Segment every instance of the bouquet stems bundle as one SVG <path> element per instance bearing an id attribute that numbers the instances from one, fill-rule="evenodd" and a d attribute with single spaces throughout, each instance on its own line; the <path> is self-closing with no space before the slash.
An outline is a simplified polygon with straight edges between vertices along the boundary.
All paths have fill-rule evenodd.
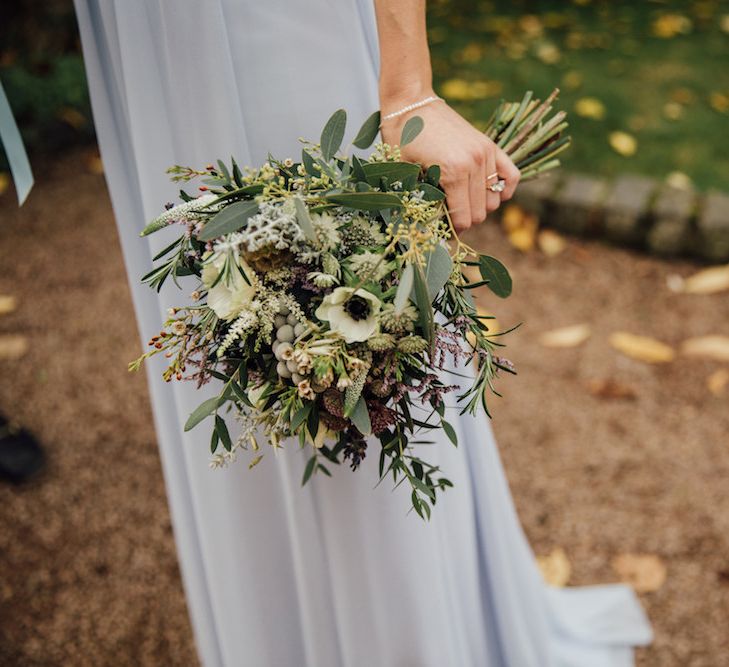
<path id="1" fill-rule="evenodd" d="M 178 233 L 155 258 L 157 265 L 142 279 L 158 291 L 168 278 L 192 280 L 191 305 L 172 308 L 162 330 L 150 340 L 150 350 L 129 366 L 134 370 L 149 356 L 163 353 L 169 362 L 164 379 L 189 379 L 201 386 L 213 383 L 215 391 L 189 416 L 185 430 L 213 418 L 210 446 L 213 466 L 228 465 L 241 451 L 250 453 L 250 468 L 259 463 L 265 450 L 294 440 L 309 453 L 302 483 L 318 473 L 330 475 L 330 466 L 347 462 L 354 471 L 368 454 L 378 457 L 380 478 L 391 475 L 395 484 L 408 483 L 412 507 L 422 518 L 428 518 L 440 492 L 453 485 L 436 466 L 422 458 L 418 445 L 438 430 L 457 446 L 456 431 L 446 418 L 449 410 L 472 414 L 481 406 L 487 411 L 486 397 L 499 371 L 514 372 L 510 363 L 498 355 L 499 339 L 489 328 L 490 315 L 480 314 L 471 291 L 484 285 L 502 299 L 511 294 L 510 274 L 497 259 L 478 252 L 455 237 L 439 182 L 441 169 L 400 161 L 399 148 L 378 143 L 368 159 L 340 153 L 347 113 L 339 109 L 327 122 L 318 143 L 304 142 L 300 160 L 271 158 L 260 167 L 241 170 L 235 160 L 198 170 L 177 165 L 169 170 L 176 182 L 202 178 L 201 197 L 181 191 L 182 204 L 170 207 L 144 229 L 143 236 L 173 227 Z M 550 105 L 535 106 L 527 96 L 520 106 L 501 105 L 489 127 L 495 138 L 528 166 L 527 178 L 554 166 L 563 122 L 540 124 Z M 378 133 L 381 118 L 377 112 L 366 120 L 353 142 L 360 149 L 370 148 Z M 413 140 L 423 128 L 422 118 L 412 117 L 402 128 L 401 146 Z M 472 282 L 466 267 L 477 267 L 481 279 Z M 239 423 L 234 431 L 229 428 L 232 417 Z"/>
<path id="2" fill-rule="evenodd" d="M 559 89 L 554 89 L 547 99 L 541 102 L 532 98 L 532 91 L 527 92 L 520 103 L 501 101 L 486 126 L 485 134 L 506 152 L 521 172 L 522 180 L 528 180 L 559 166 L 561 162 L 555 157 L 568 148 L 571 142 L 571 137 L 562 135 L 568 126 L 566 119 L 566 112 L 560 111 L 546 121 L 552 109 L 552 105 L 559 93 Z"/>

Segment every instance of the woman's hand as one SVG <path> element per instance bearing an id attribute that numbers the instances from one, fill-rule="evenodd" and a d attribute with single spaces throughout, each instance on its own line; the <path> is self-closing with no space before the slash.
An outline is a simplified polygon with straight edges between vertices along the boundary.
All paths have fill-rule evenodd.
<path id="1" fill-rule="evenodd" d="M 383 122 L 382 133 L 384 142 L 391 145 L 399 145 L 402 128 L 407 120 L 416 115 L 421 116 L 425 127 L 415 140 L 401 149 L 402 160 L 420 163 L 426 167 L 437 163 L 441 169 L 441 186 L 446 192 L 446 202 L 454 228 L 459 232 L 484 221 L 488 214 L 496 210 L 502 202 L 511 198 L 520 178 L 520 172 L 503 150 L 442 101 L 434 101 L 423 107 Z M 496 183 L 497 177 L 487 178 L 495 173 L 505 181 L 505 189 L 500 193 L 492 192 L 487 186 Z M 384 115 L 409 103 L 404 101 L 401 106 L 384 102 L 382 106 Z"/>

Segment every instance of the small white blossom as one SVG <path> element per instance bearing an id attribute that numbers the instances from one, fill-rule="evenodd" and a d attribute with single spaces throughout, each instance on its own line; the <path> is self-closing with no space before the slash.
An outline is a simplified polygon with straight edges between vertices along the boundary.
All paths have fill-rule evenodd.
<path id="1" fill-rule="evenodd" d="M 382 261 L 382 255 L 377 254 L 369 251 L 365 251 L 360 253 L 349 256 L 346 260 L 352 270 L 358 278 L 378 281 L 386 275 L 389 271 L 388 262 Z"/>
<path id="2" fill-rule="evenodd" d="M 154 219 L 149 226 L 161 227 L 174 222 L 188 222 L 200 219 L 200 211 L 217 199 L 217 195 L 205 194 L 199 197 L 175 206 L 165 211 Z M 207 209 L 210 211 L 215 209 Z"/>

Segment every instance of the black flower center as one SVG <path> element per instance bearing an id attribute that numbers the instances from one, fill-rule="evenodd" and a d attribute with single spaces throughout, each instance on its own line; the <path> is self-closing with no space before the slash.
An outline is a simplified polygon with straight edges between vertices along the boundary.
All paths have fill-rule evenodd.
<path id="1" fill-rule="evenodd" d="M 353 295 L 344 303 L 344 310 L 353 320 L 358 321 L 366 319 L 370 314 L 371 310 L 369 301 L 361 296 Z"/>

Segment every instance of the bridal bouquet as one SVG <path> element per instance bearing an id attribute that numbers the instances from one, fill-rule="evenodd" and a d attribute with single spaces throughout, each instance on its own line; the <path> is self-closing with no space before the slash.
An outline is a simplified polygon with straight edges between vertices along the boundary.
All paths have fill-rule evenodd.
<path id="1" fill-rule="evenodd" d="M 355 470 L 378 438 L 379 474 L 410 483 L 412 506 L 421 517 L 429 517 L 437 492 L 451 485 L 438 468 L 418 456 L 414 448 L 430 430 L 439 429 L 457 446 L 457 434 L 446 418 L 445 395 L 454 392 L 462 415 L 486 406 L 486 395 L 499 371 L 513 372 L 511 364 L 496 354 L 499 344 L 487 325 L 491 317 L 478 313 L 470 291 L 484 284 L 501 298 L 511 294 L 511 278 L 499 260 L 477 252 L 456 238 L 439 187 L 440 169 L 401 161 L 398 148 L 379 143 L 367 160 L 339 153 L 347 118 L 341 109 L 328 120 L 318 144 L 304 142 L 300 162 L 271 158 L 259 168 L 241 170 L 236 163 L 211 165 L 202 171 L 176 166 L 168 170 L 176 181 L 202 177 L 202 195 L 194 198 L 181 190 L 182 204 L 170 207 L 144 229 L 143 236 L 174 225 L 181 233 L 154 258 L 160 263 L 142 279 L 158 291 L 168 278 L 194 277 L 196 285 L 187 305 L 172 308 L 161 332 L 150 340 L 151 350 L 129 366 L 135 370 L 146 357 L 162 352 L 169 362 L 164 379 L 194 379 L 200 386 L 214 379 L 221 381 L 219 394 L 205 401 L 188 417 L 186 431 L 210 416 L 214 422 L 210 444 L 214 466 L 227 464 L 240 449 L 251 452 L 250 468 L 260 461 L 265 444 L 277 449 L 290 437 L 310 452 L 302 483 L 318 472 L 331 475 L 327 464 L 347 462 Z M 556 165 L 555 154 L 565 146 L 563 114 L 543 124 L 553 96 L 540 105 L 528 94 L 520 105 L 502 104 L 489 125 L 488 134 L 534 174 Z M 378 133 L 380 118 L 376 112 L 364 123 L 353 143 L 362 150 L 371 147 Z M 421 117 L 412 117 L 402 129 L 401 146 L 413 140 L 424 126 Z M 240 424 L 233 439 L 223 415 L 231 409 Z M 475 370 L 466 376 L 452 371 L 458 365 L 474 364 Z M 470 282 L 464 268 L 477 267 L 481 280 Z M 449 376 L 462 378 L 461 385 L 450 383 Z"/>

